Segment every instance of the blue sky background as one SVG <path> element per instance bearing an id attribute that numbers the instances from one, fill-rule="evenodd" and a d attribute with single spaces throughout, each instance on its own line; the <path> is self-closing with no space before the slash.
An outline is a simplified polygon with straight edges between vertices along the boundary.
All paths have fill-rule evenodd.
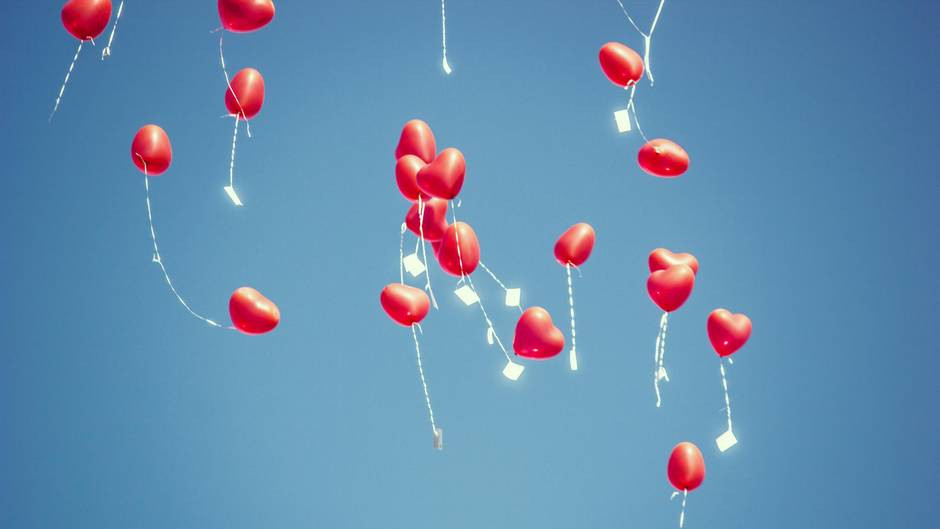
<path id="1" fill-rule="evenodd" d="M 215 1 L 127 2 L 110 60 L 86 47 L 53 124 L 45 120 L 76 44 L 59 23 L 60 2 L 11 2 L 3 8 L 3 83 L 0 291 L 0 526 L 7 528 L 599 528 L 676 526 L 678 511 L 664 473 L 672 445 L 686 439 L 704 449 L 707 479 L 689 498 L 687 528 L 924 527 L 940 525 L 936 504 L 937 448 L 937 239 L 940 149 L 937 6 L 934 2 L 668 1 L 652 44 L 656 86 L 641 85 L 636 99 L 646 133 L 673 138 L 689 151 L 693 165 L 685 176 L 668 182 L 642 174 L 635 162 L 639 136 L 616 134 L 612 116 L 625 96 L 603 77 L 595 55 L 609 39 L 643 47 L 614 0 L 523 2 L 453 0 L 448 7 L 450 78 L 439 70 L 439 10 L 435 2 L 278 2 L 275 21 L 260 32 L 226 38 L 229 68 L 257 67 L 266 79 L 267 101 L 253 124 L 254 139 L 240 142 L 236 180 L 246 207 L 236 210 L 224 196 L 232 121 L 222 119 L 224 82 L 218 67 Z M 563 358 L 532 365 L 515 385 L 500 376 L 501 353 L 485 344 L 482 316 L 447 293 L 454 280 L 431 271 L 442 308 L 424 320 L 426 368 L 447 448 L 433 452 L 408 330 L 392 325 L 377 304 L 381 287 L 397 279 L 398 229 L 407 207 L 394 185 L 392 152 L 402 123 L 417 116 L 430 122 L 440 145 L 463 150 L 469 166 L 460 215 L 476 228 L 484 260 L 507 282 L 522 287 L 524 304 L 547 306 L 567 335 L 564 270 L 551 259 L 554 239 L 573 222 L 588 221 L 597 229 L 597 248 L 575 283 L 582 371 L 570 373 Z M 166 264 L 195 309 L 225 322 L 229 294 L 242 284 L 256 287 L 278 303 L 284 318 L 274 334 L 253 338 L 210 328 L 189 316 L 172 298 L 151 258 L 142 180 L 127 154 L 134 131 L 149 121 L 165 127 L 174 143 L 174 166 L 152 182 L 155 218 Z M 658 246 L 696 253 L 702 264 L 694 294 L 670 321 L 663 409 L 655 409 L 650 373 L 659 312 L 645 294 L 646 253 Z M 724 425 L 717 361 L 705 338 L 705 315 L 718 306 L 748 313 L 755 332 L 729 374 L 739 445 L 721 455 L 712 443 Z M 503 340 L 510 341 L 516 314 L 501 307 L 495 286 L 481 274 L 476 280 Z M 625 5 L 648 24 L 656 2 L 628 0 Z"/>

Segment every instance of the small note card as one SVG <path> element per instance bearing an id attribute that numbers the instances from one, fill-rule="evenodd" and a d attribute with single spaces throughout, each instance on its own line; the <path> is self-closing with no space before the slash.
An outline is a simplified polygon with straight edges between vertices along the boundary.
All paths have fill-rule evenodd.
<path id="1" fill-rule="evenodd" d="M 412 277 L 416 277 L 422 274 L 427 269 L 416 253 L 412 253 L 404 257 L 403 262 L 404 268 Z"/>
<path id="2" fill-rule="evenodd" d="M 514 381 L 518 380 L 525 368 L 523 365 L 519 364 L 509 361 L 503 369 L 502 374 L 508 379 Z"/>
<path id="3" fill-rule="evenodd" d="M 721 452 L 724 452 L 733 446 L 737 444 L 737 439 L 733 433 L 730 429 L 724 433 L 717 438 L 716 441 L 718 448 Z"/>
<path id="4" fill-rule="evenodd" d="M 519 306 L 521 298 L 521 289 L 517 288 L 511 288 L 507 289 L 506 288 L 505 303 L 506 306 L 514 307 Z"/>
<path id="5" fill-rule="evenodd" d="M 238 196 L 235 191 L 234 186 L 224 186 L 224 190 L 233 203 L 237 206 L 243 206 L 243 204 Z"/>
<path id="6" fill-rule="evenodd" d="M 467 285 L 463 285 L 454 292 L 458 297 L 462 301 L 468 306 L 472 305 L 479 301 L 479 297 L 473 289 Z"/>
<path id="7" fill-rule="evenodd" d="M 618 130 L 618 132 L 623 133 L 631 131 L 631 123 L 628 109 L 622 109 L 615 112 L 614 115 Z"/>

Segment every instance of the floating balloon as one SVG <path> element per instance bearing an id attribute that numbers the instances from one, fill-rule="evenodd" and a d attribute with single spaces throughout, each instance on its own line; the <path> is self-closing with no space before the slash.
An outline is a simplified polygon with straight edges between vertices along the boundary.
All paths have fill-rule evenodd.
<path id="1" fill-rule="evenodd" d="M 265 26 L 272 21 L 275 13 L 275 8 L 272 0 L 218 0 L 218 7 L 219 16 L 223 27 L 227 30 L 233 32 L 249 32 L 257 30 Z"/>
<path id="2" fill-rule="evenodd" d="M 589 257 L 593 249 L 595 241 L 595 232 L 589 224 L 581 222 L 572 226 L 561 235 L 555 244 L 554 253 L 556 260 L 565 267 L 567 276 L 571 337 L 571 348 L 569 352 L 569 367 L 573 371 L 578 370 L 578 363 L 576 349 L 576 339 L 575 316 L 571 270 L 572 266 L 577 267 L 583 264 Z"/>
<path id="3" fill-rule="evenodd" d="M 131 151 L 131 159 L 137 167 L 148 176 L 156 176 L 165 172 L 170 166 L 172 159 L 172 149 L 170 141 L 165 131 L 157 125 L 149 124 L 139 129 L 132 142 Z"/>
<path id="4" fill-rule="evenodd" d="M 406 224 L 411 232 L 428 241 L 432 242 L 441 240 L 448 225 L 446 218 L 447 208 L 447 200 L 432 198 L 427 201 L 422 200 L 419 204 L 413 204 L 406 215 Z"/>
<path id="5" fill-rule="evenodd" d="M 550 315 L 545 309 L 536 306 L 526 309 L 520 317 L 516 326 L 513 347 L 516 354 L 522 357 L 541 360 L 553 357 L 559 354 L 564 347 L 565 342 L 563 334 L 553 323 Z"/>
<path id="6" fill-rule="evenodd" d="M 672 178 L 677 177 L 685 173 L 689 166 L 689 156 L 681 146 L 667 139 L 655 139 L 649 141 L 640 148 L 638 155 L 638 163 L 645 172 L 654 176 L 665 178 Z"/>
<path id="7" fill-rule="evenodd" d="M 458 277 L 468 276 L 476 270 L 480 260 L 480 247 L 475 233 L 471 226 L 463 222 L 448 225 L 441 240 L 441 245 L 437 255 L 440 266 L 448 273 Z"/>
<path id="8" fill-rule="evenodd" d="M 667 467 L 667 475 L 670 482 L 678 491 L 673 493 L 673 497 L 681 493 L 683 497 L 681 509 L 679 527 L 683 527 L 687 494 L 701 485 L 705 477 L 705 466 L 702 454 L 697 446 L 689 442 L 681 442 L 675 446 L 670 455 Z"/>
<path id="9" fill-rule="evenodd" d="M 59 107 L 63 95 L 71 74 L 80 55 L 84 42 L 94 40 L 105 30 L 111 15 L 112 5 L 110 0 L 68 0 L 61 10 L 61 19 L 64 27 L 72 36 L 79 40 L 79 44 L 57 96 L 49 119 L 50 123 Z"/>
<path id="10" fill-rule="evenodd" d="M 675 265 L 683 264 L 692 269 L 693 273 L 697 274 L 699 266 L 698 261 L 695 256 L 689 253 L 674 253 L 667 249 L 663 248 L 657 248 L 650 253 L 649 258 L 649 269 L 651 273 L 656 271 L 663 270 Z"/>
<path id="11" fill-rule="evenodd" d="M 729 366 L 732 362 L 730 357 L 746 343 L 750 336 L 752 327 L 750 319 L 745 314 L 733 314 L 725 309 L 716 309 L 710 313 L 707 322 L 707 333 L 713 348 L 718 355 L 722 385 L 724 394 L 727 423 L 728 429 L 715 440 L 720 451 L 723 452 L 738 443 L 733 431 L 730 401 L 725 365 L 722 360 L 727 357 Z"/>
<path id="12" fill-rule="evenodd" d="M 419 189 L 430 196 L 449 200 L 455 198 L 459 193 L 463 184 L 466 168 L 464 157 L 460 151 L 454 148 L 447 148 L 442 151 L 433 161 L 419 170 L 416 179 Z"/>
<path id="13" fill-rule="evenodd" d="M 403 127 L 398 144 L 395 151 L 395 156 L 396 160 L 406 155 L 415 155 L 426 163 L 431 163 L 436 158 L 436 145 L 434 136 L 428 124 L 420 119 L 414 119 L 407 122 Z"/>
<path id="14" fill-rule="evenodd" d="M 263 77 L 258 70 L 251 68 L 245 68 L 238 72 L 227 86 L 224 99 L 227 110 L 235 119 L 230 159 L 229 177 L 229 185 L 222 188 L 236 206 L 244 205 L 234 189 L 234 169 L 238 131 L 240 120 L 249 121 L 258 114 L 263 106 L 265 89 Z M 250 138 L 250 127 L 248 133 Z"/>
<path id="15" fill-rule="evenodd" d="M 253 335 L 264 334 L 274 329 L 280 321 L 280 312 L 275 304 L 255 289 L 250 287 L 239 287 L 232 295 L 229 302 L 229 311 L 234 327 L 245 334 Z"/>
<path id="16" fill-rule="evenodd" d="M 650 298 L 664 311 L 661 317 L 659 331 L 655 344 L 654 361 L 654 386 L 657 408 L 661 405 L 659 385 L 660 380 L 670 381 L 664 366 L 665 343 L 668 324 L 668 314 L 682 306 L 690 295 L 694 286 L 695 272 L 688 266 L 684 264 L 677 264 L 664 269 L 653 271 L 647 281 L 647 288 Z"/>
<path id="17" fill-rule="evenodd" d="M 643 75 L 644 69 L 643 60 L 640 55 L 630 48 L 618 42 L 608 42 L 601 47 L 599 54 L 599 59 L 602 70 L 612 83 L 625 88 L 630 87 L 637 83 Z"/>
<path id="18" fill-rule="evenodd" d="M 395 172 L 397 185 L 402 195 L 407 199 L 413 202 L 417 201 L 420 195 L 425 201 L 432 197 L 420 191 L 417 182 L 417 174 L 426 164 L 422 159 L 414 155 L 409 154 L 403 156 L 396 161 Z"/>

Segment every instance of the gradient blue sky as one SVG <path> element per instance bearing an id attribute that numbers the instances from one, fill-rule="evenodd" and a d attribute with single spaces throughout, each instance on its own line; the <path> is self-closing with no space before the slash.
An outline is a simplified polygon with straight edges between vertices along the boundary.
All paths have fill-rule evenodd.
<path id="1" fill-rule="evenodd" d="M 278 2 L 275 22 L 260 32 L 227 38 L 229 68 L 258 67 L 268 83 L 266 104 L 239 150 L 237 181 L 246 208 L 234 209 L 223 195 L 232 122 L 222 119 L 224 83 L 218 66 L 215 1 L 128 2 L 109 61 L 86 48 L 53 124 L 45 121 L 76 43 L 59 24 L 60 2 L 7 2 L 1 19 L 3 82 L 0 300 L 0 526 L 7 528 L 574 528 L 675 527 L 678 511 L 665 476 L 666 457 L 676 441 L 690 440 L 704 449 L 706 483 L 689 497 L 687 528 L 927 527 L 940 525 L 935 488 L 938 471 L 936 275 L 940 148 L 936 2 L 668 1 L 652 45 L 656 87 L 640 86 L 637 103 L 647 134 L 675 139 L 689 151 L 693 168 L 682 178 L 664 182 L 641 173 L 634 161 L 640 138 L 616 133 L 611 115 L 625 98 L 598 70 L 597 49 L 609 39 L 642 46 L 614 1 L 451 1 L 447 14 L 452 77 L 439 70 L 439 6 L 433 2 Z M 397 279 L 398 228 L 407 207 L 394 186 L 392 153 L 402 123 L 415 116 L 430 122 L 441 146 L 460 147 L 469 162 L 460 215 L 477 229 L 485 262 L 563 325 L 566 306 L 564 271 L 550 258 L 554 238 L 573 222 L 588 221 L 597 228 L 598 246 L 576 282 L 582 371 L 572 375 L 561 358 L 531 366 L 516 385 L 500 377 L 501 354 L 485 344 L 482 317 L 446 293 L 453 281 L 432 269 L 442 307 L 424 321 L 426 368 L 447 448 L 433 452 L 407 328 L 393 326 L 377 304 L 380 287 Z M 166 263 L 195 309 L 225 321 L 228 295 L 238 286 L 253 285 L 278 303 L 284 318 L 276 332 L 256 339 L 207 327 L 186 314 L 171 296 L 151 259 L 142 181 L 127 155 L 133 133 L 148 121 L 162 125 L 172 137 L 175 157 L 171 171 L 153 181 L 154 213 Z M 703 263 L 694 294 L 670 322 L 664 408 L 654 409 L 650 375 L 658 312 L 645 293 L 646 254 L 658 245 L 695 253 Z M 729 374 L 739 445 L 723 455 L 712 444 L 724 425 L 717 363 L 705 336 L 705 315 L 719 305 L 750 314 L 756 330 Z M 516 315 L 499 306 L 497 288 L 481 275 L 476 281 L 504 340 L 510 341 Z M 639 20 L 651 20 L 656 0 L 628 2 Z"/>

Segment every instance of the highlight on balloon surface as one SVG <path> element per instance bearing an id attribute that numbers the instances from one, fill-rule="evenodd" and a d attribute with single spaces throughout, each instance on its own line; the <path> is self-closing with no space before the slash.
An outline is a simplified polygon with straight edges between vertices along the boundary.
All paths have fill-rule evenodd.
<path id="1" fill-rule="evenodd" d="M 660 381 L 669 382 L 668 374 L 664 366 L 664 356 L 669 314 L 682 306 L 691 294 L 694 285 L 695 277 L 698 267 L 698 261 L 690 254 L 677 254 L 681 256 L 689 256 L 678 258 L 667 250 L 660 248 L 651 252 L 649 259 L 650 274 L 647 281 L 647 291 L 653 302 L 663 311 L 655 344 L 654 357 L 654 389 L 656 397 L 656 406 L 661 407 Z M 674 265 L 669 261 L 663 262 L 663 257 L 676 260 Z M 694 269 L 689 265 L 695 265 Z"/>
<path id="2" fill-rule="evenodd" d="M 578 359 L 576 349 L 576 334 L 574 301 L 571 268 L 576 268 L 580 272 L 580 266 L 584 264 L 590 256 L 595 243 L 595 232 L 592 226 L 582 222 L 574 225 L 567 229 L 558 239 L 554 247 L 554 255 L 559 264 L 565 267 L 567 278 L 569 310 L 570 315 L 571 347 L 569 351 L 569 366 L 572 371 L 578 370 Z"/>
<path id="3" fill-rule="evenodd" d="M 94 40 L 104 32 L 110 19 L 112 11 L 112 5 L 111 0 L 69 0 L 64 5 L 61 11 L 61 20 L 64 27 L 74 38 L 78 39 L 79 43 L 54 103 L 54 107 L 49 117 L 49 121 L 51 122 L 59 107 L 67 85 L 86 41 L 94 44 Z"/>
<path id="4" fill-rule="evenodd" d="M 710 313 L 707 320 L 707 333 L 712 346 L 719 358 L 719 362 L 722 386 L 724 394 L 726 416 L 727 420 L 727 431 L 723 433 L 715 440 L 720 451 L 724 452 L 736 444 L 737 440 L 733 432 L 731 408 L 724 360 L 727 359 L 729 366 L 733 363 L 731 356 L 746 344 L 751 335 L 752 327 L 751 321 L 745 314 L 734 314 L 727 310 L 719 308 Z"/>
<path id="5" fill-rule="evenodd" d="M 676 490 L 671 496 L 671 500 L 681 494 L 682 499 L 679 523 L 681 529 L 684 525 L 686 503 L 688 492 L 693 491 L 701 485 L 705 477 L 705 466 L 704 459 L 700 450 L 697 446 L 689 442 L 680 442 L 673 449 L 668 460 L 667 469 L 667 476 L 669 481 Z"/>
<path id="6" fill-rule="evenodd" d="M 255 117 L 260 112 L 264 102 L 265 92 L 264 80 L 260 72 L 253 68 L 244 68 L 233 77 L 226 90 L 224 100 L 226 108 L 230 116 L 234 118 L 234 128 L 232 140 L 229 169 L 229 183 L 223 189 L 236 206 L 244 205 L 235 190 L 234 179 L 236 148 L 240 120 L 245 122 L 247 133 L 251 137 L 249 121 Z"/>
<path id="7" fill-rule="evenodd" d="M 689 166 L 689 157 L 686 151 L 678 144 L 670 140 L 661 138 L 648 141 L 642 146 L 638 153 L 638 164 L 648 174 L 662 178 L 675 178 L 686 172 Z"/>

